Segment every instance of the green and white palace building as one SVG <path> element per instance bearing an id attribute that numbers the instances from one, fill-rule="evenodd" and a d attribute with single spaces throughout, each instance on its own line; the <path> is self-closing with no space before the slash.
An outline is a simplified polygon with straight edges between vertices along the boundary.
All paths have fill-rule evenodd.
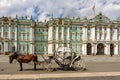
<path id="1" fill-rule="evenodd" d="M 1 17 L 0 20 L 0 53 L 5 54 L 11 52 L 17 52 L 27 54 L 51 54 L 55 53 L 56 49 L 61 46 L 64 46 L 72 48 L 74 51 L 81 55 L 111 55 L 109 54 L 119 55 L 120 53 L 120 20 L 111 20 L 100 12 L 99 14 L 95 16 L 91 19 L 87 19 L 87 17 L 84 17 L 82 20 L 80 17 L 76 18 L 70 18 L 66 17 L 62 18 L 50 18 L 49 21 L 41 22 L 33 20 L 31 16 L 31 19 L 29 19 L 27 17 L 23 17 L 19 18 L 16 16 L 16 18 L 6 17 Z"/>

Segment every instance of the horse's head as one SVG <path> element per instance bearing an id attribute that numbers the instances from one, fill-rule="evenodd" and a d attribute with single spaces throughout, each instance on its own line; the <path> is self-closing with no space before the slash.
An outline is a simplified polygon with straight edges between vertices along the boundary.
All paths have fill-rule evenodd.
<path id="1" fill-rule="evenodd" d="M 9 63 L 12 63 L 13 60 L 17 58 L 18 54 L 16 53 L 11 53 L 9 56 Z"/>

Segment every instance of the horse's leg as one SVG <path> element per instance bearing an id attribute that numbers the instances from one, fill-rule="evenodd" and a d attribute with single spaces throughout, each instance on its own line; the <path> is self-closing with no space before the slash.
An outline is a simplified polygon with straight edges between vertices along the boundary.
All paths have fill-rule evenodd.
<path id="1" fill-rule="evenodd" d="M 36 70 L 36 63 L 34 61 L 34 70 Z"/>
<path id="2" fill-rule="evenodd" d="M 20 71 L 22 71 L 23 70 L 22 63 L 23 62 L 19 62 L 20 66 Z"/>

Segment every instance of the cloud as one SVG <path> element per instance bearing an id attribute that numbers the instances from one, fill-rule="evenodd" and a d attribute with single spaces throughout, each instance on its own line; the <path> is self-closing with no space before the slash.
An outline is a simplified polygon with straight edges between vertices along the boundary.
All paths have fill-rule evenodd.
<path id="1" fill-rule="evenodd" d="M 100 11 L 103 13 L 103 14 L 111 19 L 115 19 L 119 17 L 120 15 L 120 1 L 118 0 L 0 0 L 0 17 L 5 16 L 10 16 L 15 17 L 16 13 L 19 17 L 24 16 L 28 16 L 30 17 L 32 15 L 34 19 L 38 19 L 42 21 L 46 20 L 44 19 L 48 20 L 51 16 L 53 14 L 55 18 L 64 17 L 78 17 L 78 16 L 82 18 L 86 16 L 89 18 L 95 17 L 94 16 L 94 14 L 92 10 L 92 7 L 95 1 L 95 11 L 97 15 Z"/>
<path id="2" fill-rule="evenodd" d="M 103 11 L 107 16 L 111 16 L 109 17 L 113 19 L 118 19 L 116 18 L 120 16 L 120 5 L 116 5 L 111 3 L 112 4 L 107 5 L 103 10 Z"/>

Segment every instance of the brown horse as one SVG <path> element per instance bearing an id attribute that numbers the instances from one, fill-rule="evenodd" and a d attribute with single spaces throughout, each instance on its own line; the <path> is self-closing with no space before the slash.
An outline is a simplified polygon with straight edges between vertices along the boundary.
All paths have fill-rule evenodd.
<path id="1" fill-rule="evenodd" d="M 33 54 L 29 54 L 25 55 L 21 54 L 14 53 L 10 54 L 9 59 L 9 63 L 12 63 L 13 60 L 16 59 L 20 65 L 20 71 L 22 71 L 23 70 L 22 63 L 28 63 L 32 61 L 33 63 L 34 61 L 34 70 L 36 70 L 36 65 L 38 61 L 38 59 L 37 55 Z"/>

